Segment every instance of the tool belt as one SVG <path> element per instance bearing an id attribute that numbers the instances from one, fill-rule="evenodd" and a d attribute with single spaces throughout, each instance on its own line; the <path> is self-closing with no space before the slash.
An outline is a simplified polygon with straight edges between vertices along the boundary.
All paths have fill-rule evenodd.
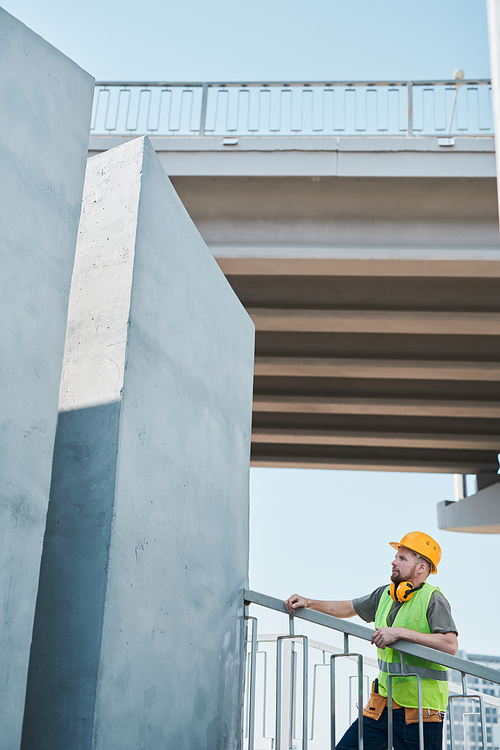
<path id="1" fill-rule="evenodd" d="M 368 703 L 364 709 L 363 715 L 371 718 L 376 721 L 380 718 L 388 703 L 388 699 L 377 692 L 372 692 Z M 425 723 L 430 722 L 442 722 L 444 714 L 438 710 L 423 708 L 423 720 Z M 404 707 L 406 724 L 418 723 L 418 708 L 414 708 Z M 393 700 L 392 705 L 393 710 L 397 710 L 403 708 Z"/>

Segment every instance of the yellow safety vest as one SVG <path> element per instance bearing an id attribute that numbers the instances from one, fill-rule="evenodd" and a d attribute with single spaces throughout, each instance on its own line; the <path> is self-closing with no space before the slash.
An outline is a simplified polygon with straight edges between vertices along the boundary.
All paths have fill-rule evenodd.
<path id="1" fill-rule="evenodd" d="M 386 649 L 377 649 L 379 670 L 379 691 L 382 696 L 387 696 L 387 674 L 395 675 L 392 679 L 392 698 L 401 706 L 414 708 L 418 707 L 417 677 L 413 676 L 396 676 L 406 673 L 419 675 L 422 680 L 422 691 L 423 707 L 445 712 L 448 701 L 448 686 L 447 669 L 440 665 L 405 653 L 405 665 L 402 670 L 400 653 L 386 646 Z M 424 582 L 423 588 L 414 593 L 410 600 L 401 606 L 393 623 L 393 627 L 403 627 L 425 633 L 431 633 L 426 615 L 430 597 L 434 591 L 440 590 Z M 379 628 L 387 627 L 387 618 L 393 604 L 389 585 L 383 593 L 378 606 L 375 619 L 375 626 Z"/>

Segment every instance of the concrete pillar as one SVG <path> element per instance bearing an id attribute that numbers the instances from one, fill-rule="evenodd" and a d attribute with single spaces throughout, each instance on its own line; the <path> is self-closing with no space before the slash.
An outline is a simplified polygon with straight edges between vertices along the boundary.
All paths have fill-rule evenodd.
<path id="1" fill-rule="evenodd" d="M 166 750 L 220 750 L 240 747 L 244 647 L 243 590 L 247 581 L 248 547 L 248 494 L 254 327 L 183 207 L 147 139 L 140 138 L 89 160 L 69 311 L 50 502 L 31 659 L 22 750 Z"/>
<path id="2" fill-rule="evenodd" d="M 85 169 L 93 91 L 93 78 L 0 7 L 0 315 L 2 323 L 0 358 L 0 747 L 4 750 L 18 750 L 20 745 L 30 645 L 48 500 L 67 309 Z"/>

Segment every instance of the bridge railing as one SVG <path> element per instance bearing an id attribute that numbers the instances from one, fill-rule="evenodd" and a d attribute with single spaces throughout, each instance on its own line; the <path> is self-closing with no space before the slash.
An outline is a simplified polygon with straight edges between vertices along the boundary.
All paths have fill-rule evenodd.
<path id="1" fill-rule="evenodd" d="M 96 86 L 91 131 L 92 135 L 211 136 L 231 137 L 242 136 L 425 136 L 450 137 L 492 135 L 494 131 L 490 80 L 454 80 L 450 81 L 407 82 L 180 83 L 150 82 L 98 82 Z"/>
<path id="2" fill-rule="evenodd" d="M 370 641 L 374 631 L 349 620 L 344 620 L 306 609 L 300 610 L 292 617 L 287 614 L 282 601 L 247 589 L 245 593 L 246 615 L 248 630 L 248 650 L 245 707 L 245 750 L 308 750 L 334 748 L 343 728 L 357 716 L 361 717 L 363 708 L 368 699 L 369 685 L 378 673 L 377 661 L 361 653 L 353 638 Z M 405 655 L 410 654 L 447 667 L 456 681 L 450 683 L 450 699 L 445 725 L 448 742 L 444 746 L 456 750 L 490 750 L 496 743 L 490 739 L 492 728 L 490 723 L 500 717 L 500 691 L 495 686 L 500 685 L 500 671 L 426 647 L 400 640 L 391 646 L 399 651 L 404 672 L 411 674 L 411 667 L 406 666 Z M 258 620 L 251 605 L 258 605 L 287 615 L 287 626 L 281 636 L 258 635 Z M 302 621 L 306 621 L 343 635 L 343 648 L 316 641 L 296 631 Z M 483 693 L 467 686 L 467 675 L 488 682 L 489 686 Z M 419 747 L 423 750 L 423 710 L 420 699 L 419 714 Z M 358 749 L 363 749 L 363 734 L 361 728 L 358 732 Z M 391 748 L 392 710 L 389 714 L 389 746 Z M 482 738 L 480 742 L 471 741 L 473 736 Z M 419 692 L 421 696 L 420 678 L 413 675 L 420 685 Z M 345 668 L 346 663 L 351 665 L 350 673 Z"/>

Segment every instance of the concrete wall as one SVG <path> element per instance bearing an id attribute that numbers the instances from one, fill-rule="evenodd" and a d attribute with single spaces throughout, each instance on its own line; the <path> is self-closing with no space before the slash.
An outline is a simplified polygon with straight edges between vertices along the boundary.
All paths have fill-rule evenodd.
<path id="1" fill-rule="evenodd" d="M 0 351 L 0 588 L 1 613 L 0 630 L 0 745 L 3 750 L 16 750 L 20 744 L 29 654 L 48 498 L 68 300 L 84 176 L 94 81 L 89 75 L 2 9 L 0 9 L 0 312 L 2 323 L 2 339 Z"/>
<path id="2" fill-rule="evenodd" d="M 50 506 L 31 659 L 23 750 L 130 749 L 220 750 L 240 747 L 244 645 L 242 592 L 247 580 L 249 455 L 253 364 L 253 325 L 183 208 L 147 139 L 139 139 L 89 160 L 68 322 Z"/>

